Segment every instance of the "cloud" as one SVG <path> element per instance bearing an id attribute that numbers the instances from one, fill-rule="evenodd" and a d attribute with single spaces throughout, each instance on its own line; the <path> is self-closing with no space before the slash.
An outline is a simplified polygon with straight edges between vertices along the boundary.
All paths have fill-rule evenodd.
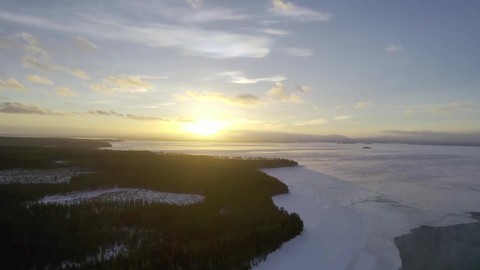
<path id="1" fill-rule="evenodd" d="M 304 85 L 298 85 L 296 88 L 296 90 L 302 93 L 306 93 L 311 92 L 312 88 L 311 90 L 311 87 Z"/>
<path id="2" fill-rule="evenodd" d="M 276 82 L 275 86 L 269 90 L 266 94 L 269 98 L 286 103 L 302 103 L 302 101 L 301 97 L 300 97 L 294 93 L 287 93 L 284 86 L 282 82 Z"/>
<path id="3" fill-rule="evenodd" d="M 280 49 L 280 51 L 287 55 L 301 57 L 306 57 L 314 55 L 313 51 L 311 49 L 305 48 L 297 48 L 291 47 L 293 48 L 286 48 Z"/>
<path id="4" fill-rule="evenodd" d="M 186 0 L 186 3 L 190 5 L 192 8 L 196 8 L 200 7 L 203 3 L 203 0 Z"/>
<path id="5" fill-rule="evenodd" d="M 26 33 L 17 33 L 16 36 L 21 38 L 29 45 L 25 45 L 24 47 L 26 54 L 21 61 L 24 67 L 37 69 L 42 71 L 57 72 L 62 72 L 67 73 L 73 76 L 84 80 L 89 79 L 89 75 L 84 71 L 77 68 L 70 68 L 57 65 L 50 63 L 50 56 L 48 52 L 39 46 L 40 42 L 38 38 L 33 35 Z M 0 19 L 2 15 L 2 12 L 0 12 Z"/>
<path id="6" fill-rule="evenodd" d="M 233 96 L 227 95 L 221 92 L 207 91 L 200 92 L 191 90 L 186 92 L 185 94 L 177 94 L 173 97 L 180 101 L 186 101 L 190 100 L 201 101 L 207 101 L 205 102 L 213 101 L 222 102 L 226 104 L 233 105 L 240 105 L 249 106 L 259 104 L 260 100 L 257 96 L 250 94 L 241 94 Z"/>
<path id="7" fill-rule="evenodd" d="M 403 52 L 404 50 L 403 46 L 399 44 L 392 43 L 388 44 L 385 48 L 385 51 L 391 53 Z"/>
<path id="8" fill-rule="evenodd" d="M 28 33 L 23 32 L 21 33 L 17 33 L 16 36 L 22 39 L 30 45 L 37 45 L 37 47 L 40 43 L 38 39 L 38 38 L 33 35 Z"/>
<path id="9" fill-rule="evenodd" d="M 164 80 L 169 78 L 168 76 L 160 75 L 134 75 L 132 76 L 137 77 L 141 79 L 142 80 L 151 80 L 155 81 Z"/>
<path id="10" fill-rule="evenodd" d="M 260 32 L 264 32 L 263 33 L 275 36 L 284 36 L 289 35 L 289 32 L 285 31 L 285 30 L 270 28 L 265 28 L 260 30 L 262 31 Z"/>
<path id="11" fill-rule="evenodd" d="M 56 71 L 57 69 L 56 67 L 47 63 L 41 61 L 28 55 L 27 55 L 23 57 L 21 61 L 23 66 L 29 68 L 33 68 L 44 71 Z"/>
<path id="12" fill-rule="evenodd" d="M 25 51 L 29 54 L 32 55 L 37 55 L 44 58 L 49 58 L 50 56 L 48 52 L 44 49 L 40 47 L 40 43 L 39 39 L 35 36 L 31 34 L 23 32 L 22 33 L 18 33 L 15 35 L 25 41 L 28 44 L 24 46 Z"/>
<path id="13" fill-rule="evenodd" d="M 134 120 L 145 121 L 170 121 L 170 120 L 162 118 L 149 116 L 143 116 L 132 114 L 125 114 L 119 113 L 115 111 L 109 110 L 111 111 L 101 110 L 97 110 L 99 109 L 95 110 L 91 110 L 87 112 L 87 114 L 97 116 L 113 116 L 122 118 L 126 118 Z"/>
<path id="14" fill-rule="evenodd" d="M 88 111 L 88 114 L 100 116 L 123 116 L 123 114 L 118 113 L 114 111 L 108 111 L 96 109 L 97 110 L 92 110 Z"/>
<path id="15" fill-rule="evenodd" d="M 458 112 L 465 109 L 470 109 L 475 107 L 472 103 L 468 102 L 451 102 L 451 103 L 444 105 L 435 106 L 429 109 L 430 112 L 434 114 L 443 115 L 450 115 L 450 114 Z"/>
<path id="16" fill-rule="evenodd" d="M 145 23 L 140 26 L 136 22 L 109 18 L 100 18 L 85 14 L 79 14 L 73 15 L 67 20 L 59 22 L 44 18 L 0 11 L 0 19 L 21 24 L 53 30 L 99 37 L 105 39 L 120 41 L 124 41 L 157 48 L 173 48 L 179 50 L 185 54 L 218 59 L 233 58 L 262 58 L 269 54 L 273 42 L 269 37 L 244 34 L 240 34 L 215 30 L 205 30 L 197 27 L 182 25 L 173 25 L 158 23 Z"/>
<path id="17" fill-rule="evenodd" d="M 131 114 L 126 114 L 125 117 L 130 119 L 144 121 L 169 121 L 169 120 L 157 117 L 146 116 L 142 116 Z"/>
<path id="18" fill-rule="evenodd" d="M 73 68 L 69 68 L 51 64 L 47 61 L 43 61 L 33 57 L 27 55 L 22 58 L 22 63 L 24 67 L 37 69 L 42 71 L 57 72 L 62 72 L 67 73 L 71 75 L 80 79 L 84 79 L 85 80 L 90 78 L 88 74 L 84 71 L 79 69 Z"/>
<path id="19" fill-rule="evenodd" d="M 78 95 L 75 92 L 70 89 L 66 87 L 58 87 L 60 88 L 56 88 L 55 92 L 58 96 L 65 97 L 75 97 Z"/>
<path id="20" fill-rule="evenodd" d="M 93 84 L 91 85 L 91 89 L 97 91 L 107 93 L 144 93 L 154 89 L 156 87 L 149 82 L 145 80 L 140 76 L 121 75 L 119 76 L 109 76 L 103 79 L 101 83 Z"/>
<path id="21" fill-rule="evenodd" d="M 341 121 L 343 121 L 348 120 L 352 117 L 348 115 L 344 115 L 342 116 L 338 116 L 334 117 L 334 120 Z"/>
<path id="22" fill-rule="evenodd" d="M 230 79 L 229 82 L 239 84 L 255 84 L 261 82 L 280 82 L 286 80 L 287 78 L 281 75 L 279 75 L 268 77 L 252 78 L 248 78 L 240 71 L 228 71 L 230 72 L 225 72 L 218 74 L 221 76 L 227 77 Z"/>
<path id="23" fill-rule="evenodd" d="M 150 83 L 144 80 L 138 76 L 108 76 L 105 80 L 106 82 L 111 84 L 116 85 L 121 88 L 126 88 L 124 89 L 133 88 L 142 88 L 151 90 L 155 87 Z"/>
<path id="24" fill-rule="evenodd" d="M 21 114 L 49 115 L 53 115 L 62 116 L 78 114 L 84 115 L 103 116 L 112 116 L 129 119 L 135 120 L 146 121 L 169 121 L 171 120 L 158 117 L 148 116 L 144 116 L 132 114 L 124 114 L 113 111 L 99 110 L 91 110 L 85 113 L 80 113 L 68 114 L 52 111 L 52 110 L 35 105 L 31 104 L 25 104 L 17 102 L 4 102 L 0 104 L 0 113 Z"/>
<path id="25" fill-rule="evenodd" d="M 58 67 L 59 69 L 60 70 L 70 74 L 75 77 L 80 78 L 78 79 L 83 79 L 85 80 L 90 78 L 90 77 L 85 71 L 75 68 L 70 68 Z"/>
<path id="26" fill-rule="evenodd" d="M 81 49 L 88 50 L 96 50 L 100 47 L 98 45 L 89 40 L 88 40 L 82 36 L 81 36 L 78 35 L 74 37 L 73 40 L 76 46 Z"/>
<path id="27" fill-rule="evenodd" d="M 40 57 L 49 58 L 50 56 L 48 52 L 42 48 L 38 46 L 34 45 L 28 45 L 24 46 L 25 51 L 31 55 L 39 55 Z"/>
<path id="28" fill-rule="evenodd" d="M 3 89 L 23 90 L 27 89 L 21 84 L 21 83 L 16 80 L 12 78 L 8 79 L 6 81 L 0 80 L 0 90 Z"/>
<path id="29" fill-rule="evenodd" d="M 44 77 L 36 75 L 29 75 L 25 78 L 27 78 L 27 82 L 28 81 L 31 83 L 46 85 L 52 85 L 54 84 L 52 80 L 46 77 Z"/>
<path id="30" fill-rule="evenodd" d="M 307 121 L 295 123 L 296 126 L 313 126 L 322 125 L 328 123 L 328 120 L 327 120 L 323 118 L 318 118 L 320 119 L 315 119 Z"/>
<path id="31" fill-rule="evenodd" d="M 2 102 L 4 103 L 0 103 L 0 113 L 22 114 L 27 114 L 48 115 L 63 115 L 63 114 L 56 112 L 54 112 L 48 109 L 44 108 L 31 104 L 25 104 L 17 102 Z"/>
<path id="32" fill-rule="evenodd" d="M 246 20 L 250 16 L 243 14 L 236 14 L 233 10 L 226 8 L 210 8 L 208 9 L 198 9 L 194 11 L 184 12 L 178 11 L 173 13 L 169 16 L 175 15 L 177 20 L 180 20 L 184 22 L 197 23 L 205 23 L 217 21 L 237 21 Z"/>
<path id="33" fill-rule="evenodd" d="M 288 2 L 285 0 L 271 0 L 272 6 L 270 11 L 277 15 L 291 18 L 300 21 L 329 21 L 333 16 L 331 13 L 318 11 L 308 8 L 298 6 L 292 2 Z"/>
<path id="34" fill-rule="evenodd" d="M 367 109 L 373 107 L 373 104 L 371 102 L 365 101 L 363 102 L 359 102 L 354 105 L 354 108 L 357 109 L 362 110 Z"/>

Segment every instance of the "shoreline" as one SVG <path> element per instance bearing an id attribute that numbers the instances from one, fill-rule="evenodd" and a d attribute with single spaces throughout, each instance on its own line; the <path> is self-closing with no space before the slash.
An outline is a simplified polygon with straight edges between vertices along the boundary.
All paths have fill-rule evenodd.
<path id="1" fill-rule="evenodd" d="M 418 210 L 406 208 L 389 213 L 393 202 L 368 199 L 375 195 L 370 191 L 351 186 L 348 182 L 343 183 L 338 180 L 301 166 L 290 168 L 281 168 L 261 170 L 278 179 L 289 187 L 291 193 L 272 197 L 276 206 L 299 214 L 304 223 L 304 231 L 297 237 L 285 243 L 277 250 L 269 254 L 265 260 L 257 265 L 253 270 L 286 269 L 349 269 L 408 270 L 417 268 L 401 268 L 404 263 L 401 257 L 401 251 L 395 244 L 395 239 L 409 233 L 426 224 L 437 224 L 435 228 L 474 224 L 473 219 L 461 214 L 449 216 L 441 214 L 422 217 Z M 351 202 L 335 201 L 335 196 L 347 198 L 357 197 Z M 384 216 L 394 221 L 376 223 L 371 221 Z M 409 223 L 402 219 L 411 215 L 419 219 Z M 329 192 L 338 193 L 323 196 Z"/>

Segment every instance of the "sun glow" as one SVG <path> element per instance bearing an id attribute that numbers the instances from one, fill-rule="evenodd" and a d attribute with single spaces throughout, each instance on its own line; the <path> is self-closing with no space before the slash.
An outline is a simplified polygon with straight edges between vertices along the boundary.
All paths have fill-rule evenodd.
<path id="1" fill-rule="evenodd" d="M 203 136 L 210 136 L 214 135 L 218 133 L 225 128 L 225 124 L 219 121 L 211 120 L 198 120 L 198 121 L 191 123 L 186 124 L 185 127 L 185 131 L 198 135 Z"/>

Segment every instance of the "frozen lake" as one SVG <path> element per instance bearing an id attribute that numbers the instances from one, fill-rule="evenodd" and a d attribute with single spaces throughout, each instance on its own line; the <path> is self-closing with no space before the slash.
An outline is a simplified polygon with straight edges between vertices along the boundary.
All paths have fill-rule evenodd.
<path id="1" fill-rule="evenodd" d="M 394 237 L 404 234 L 421 225 L 442 226 L 472 222 L 468 212 L 480 212 L 480 147 L 470 147 L 379 144 L 367 145 L 372 149 L 363 149 L 363 144 L 293 143 L 289 144 L 269 143 L 187 143 L 144 141 L 113 142 L 113 149 L 126 149 L 213 155 L 279 157 L 299 161 L 300 167 L 271 169 L 265 171 L 288 185 L 291 193 L 273 198 L 276 204 L 299 214 L 304 222 L 305 230 L 300 236 L 284 244 L 282 248 L 268 256 L 266 260 L 254 269 L 323 269 L 380 270 L 399 269 L 401 265 L 399 253 L 393 241 Z"/>

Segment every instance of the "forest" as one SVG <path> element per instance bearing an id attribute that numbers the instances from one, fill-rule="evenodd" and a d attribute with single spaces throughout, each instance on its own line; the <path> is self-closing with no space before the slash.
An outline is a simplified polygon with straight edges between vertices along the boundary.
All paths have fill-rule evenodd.
<path id="1" fill-rule="evenodd" d="M 70 182 L 57 184 L 45 183 L 22 184 L 18 183 L 0 184 L 0 269 L 249 269 L 287 241 L 300 234 L 303 229 L 303 223 L 298 215 L 278 208 L 273 204 L 272 196 L 288 193 L 288 186 L 259 170 L 265 168 L 296 166 L 297 162 L 281 159 L 261 159 L 229 158 L 175 154 L 161 154 L 143 151 L 126 151 L 98 150 L 91 147 L 44 147 L 20 145 L 16 146 L 0 146 L 0 174 L 9 170 L 50 169 L 70 167 L 87 168 L 95 173 L 74 176 Z M 114 187 L 139 188 L 167 192 L 197 194 L 206 197 L 202 202 L 188 205 L 176 205 L 135 201 L 113 202 L 93 200 L 71 205 L 53 204 L 41 204 L 37 201 L 45 195 L 59 194 L 83 190 L 95 190 Z"/>

